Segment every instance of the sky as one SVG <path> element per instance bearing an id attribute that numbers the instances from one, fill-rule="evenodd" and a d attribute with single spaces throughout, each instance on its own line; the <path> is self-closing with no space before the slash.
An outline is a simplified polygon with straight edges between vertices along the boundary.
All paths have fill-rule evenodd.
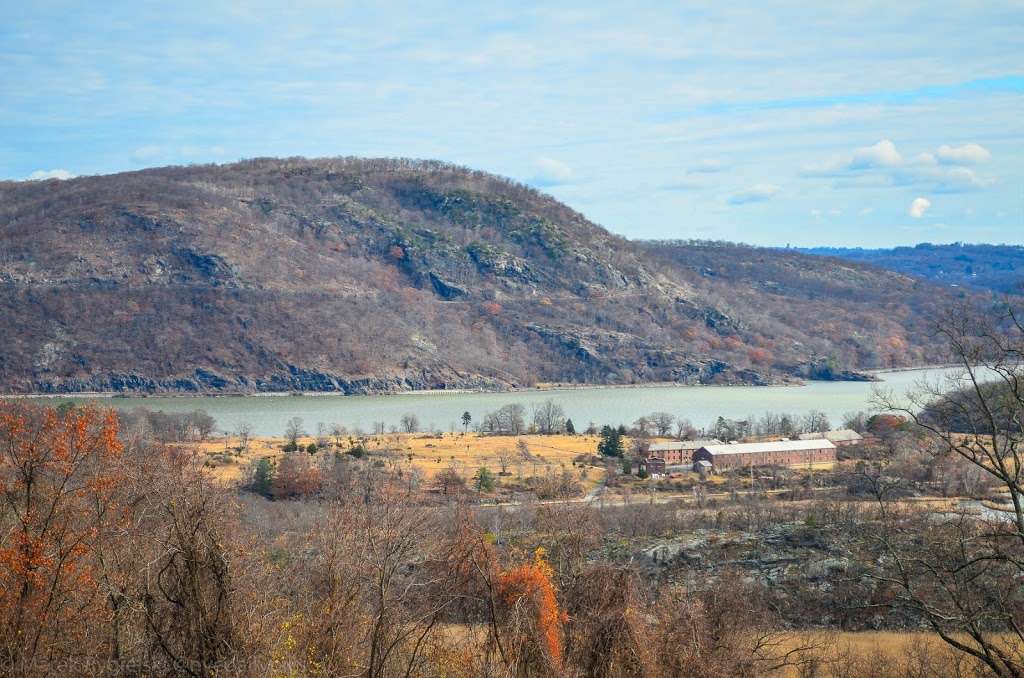
<path id="1" fill-rule="evenodd" d="M 516 178 L 551 194 L 610 230 L 629 237 L 729 240 L 765 245 L 883 247 L 921 242 L 1024 242 L 1024 3 L 1018 0 L 859 2 L 570 2 L 530 3 L 284 1 L 76 2 L 0 0 L 0 179 L 29 180 L 103 174 L 170 164 L 219 163 L 261 156 L 397 156 L 440 159 Z"/>

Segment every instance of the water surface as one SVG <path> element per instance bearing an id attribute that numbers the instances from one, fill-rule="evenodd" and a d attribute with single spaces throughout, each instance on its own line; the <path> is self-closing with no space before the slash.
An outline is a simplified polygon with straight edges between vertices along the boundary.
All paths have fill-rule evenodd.
<path id="1" fill-rule="evenodd" d="M 804 386 L 678 386 L 600 387 L 547 391 L 524 391 L 509 393 L 465 393 L 443 392 L 372 396 L 346 396 L 334 394 L 291 396 L 165 396 L 114 398 L 46 398 L 51 405 L 62 401 L 87 402 L 124 409 L 139 407 L 180 413 L 202 408 L 216 419 L 220 430 L 231 431 L 242 421 L 251 424 L 255 435 L 281 435 L 290 417 L 301 416 L 308 431 L 315 431 L 318 423 L 336 424 L 372 432 L 375 422 L 384 422 L 387 427 L 398 425 L 403 414 L 416 414 L 425 430 L 460 430 L 462 413 L 468 411 L 476 422 L 487 413 L 511 402 L 523 404 L 529 416 L 532 407 L 550 398 L 560 403 L 579 431 L 591 423 L 628 424 L 641 416 L 660 410 L 691 420 L 698 427 L 708 426 L 719 416 L 735 419 L 758 416 L 768 411 L 801 415 L 815 409 L 825 412 L 833 424 L 839 426 L 845 413 L 873 409 L 872 399 L 875 388 L 892 389 L 898 396 L 912 389 L 922 377 L 933 381 L 952 372 L 941 368 L 878 373 L 883 382 L 810 382 Z"/>

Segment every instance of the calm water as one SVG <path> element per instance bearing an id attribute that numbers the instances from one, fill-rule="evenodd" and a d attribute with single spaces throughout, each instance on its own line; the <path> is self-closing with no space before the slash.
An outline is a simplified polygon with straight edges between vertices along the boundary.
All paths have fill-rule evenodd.
<path id="1" fill-rule="evenodd" d="M 460 428 L 462 412 L 469 411 L 476 422 L 487 413 L 511 402 L 522 403 L 529 417 L 531 406 L 550 398 L 561 404 L 579 431 L 590 423 L 630 423 L 640 416 L 662 410 L 688 419 L 699 427 L 710 425 L 718 415 L 737 420 L 769 411 L 803 414 L 815 408 L 826 413 L 833 425 L 839 425 L 845 412 L 873 409 L 872 396 L 875 388 L 891 389 L 899 396 L 910 390 L 923 377 L 933 382 L 952 371 L 940 369 L 879 373 L 884 382 L 812 382 L 805 386 L 746 387 L 702 386 L 657 386 L 630 388 L 590 388 L 559 391 L 536 391 L 490 394 L 445 392 L 375 396 L 308 395 L 300 396 L 93 398 L 46 398 L 46 403 L 91 401 L 125 410 L 139 406 L 178 413 L 202 408 L 217 419 L 219 429 L 231 432 L 241 421 L 251 424 L 256 435 L 282 435 L 288 418 L 300 416 L 308 431 L 315 431 L 318 423 L 335 424 L 371 432 L 375 421 L 397 426 L 403 414 L 415 413 L 424 428 L 448 431 Z"/>

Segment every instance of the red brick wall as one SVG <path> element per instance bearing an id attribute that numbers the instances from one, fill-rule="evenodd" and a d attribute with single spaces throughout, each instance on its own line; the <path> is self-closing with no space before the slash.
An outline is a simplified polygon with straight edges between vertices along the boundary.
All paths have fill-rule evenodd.
<path id="1" fill-rule="evenodd" d="M 686 456 L 686 460 L 689 461 L 690 452 L 685 452 L 682 450 L 659 450 L 657 451 L 652 451 L 649 456 L 662 459 L 669 465 L 674 465 L 683 463 L 684 459 L 684 453 Z"/>
<path id="2" fill-rule="evenodd" d="M 776 465 L 794 465 L 821 462 L 836 461 L 835 450 L 831 448 L 815 450 L 754 453 L 723 454 L 715 455 L 713 462 L 716 470 L 724 470 L 738 467 Z"/>

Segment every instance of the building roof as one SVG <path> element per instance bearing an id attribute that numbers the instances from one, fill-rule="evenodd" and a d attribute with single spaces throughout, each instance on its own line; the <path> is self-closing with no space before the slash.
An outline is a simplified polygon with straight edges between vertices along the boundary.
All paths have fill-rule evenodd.
<path id="1" fill-rule="evenodd" d="M 697 466 L 708 467 L 712 466 L 711 462 L 710 462 L 706 460 L 698 460 L 697 462 Z"/>
<path id="2" fill-rule="evenodd" d="M 706 445 L 701 448 L 713 455 L 742 454 L 819 450 L 824 449 L 830 449 L 835 447 L 833 443 L 826 439 L 820 438 L 808 440 L 791 440 L 768 442 Z"/>
<path id="3" fill-rule="evenodd" d="M 658 443 L 651 444 L 648 448 L 648 452 L 668 451 L 683 450 L 681 451 L 695 450 L 713 444 L 721 444 L 722 441 L 715 439 L 707 439 L 703 440 L 689 440 Z"/>
<path id="4" fill-rule="evenodd" d="M 807 440 L 824 438 L 833 442 L 846 442 L 859 441 L 863 439 L 862 435 L 851 429 L 840 429 L 838 430 L 832 430 L 821 433 L 818 432 L 801 434 L 798 436 L 800 440 Z"/>

